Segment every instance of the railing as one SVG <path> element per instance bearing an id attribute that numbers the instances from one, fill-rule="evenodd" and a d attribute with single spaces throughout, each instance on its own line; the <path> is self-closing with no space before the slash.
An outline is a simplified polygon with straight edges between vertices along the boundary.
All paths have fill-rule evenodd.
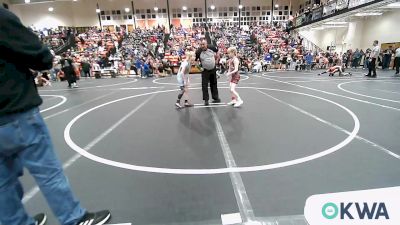
<path id="1" fill-rule="evenodd" d="M 65 43 L 59 47 L 54 51 L 56 55 L 60 55 L 65 52 L 69 49 L 75 46 L 75 37 L 72 33 L 67 39 L 66 43 Z"/>
<path id="2" fill-rule="evenodd" d="M 332 17 L 340 14 L 345 13 L 381 2 L 386 2 L 383 0 L 361 0 L 363 1 L 357 0 L 332 0 L 325 5 L 314 8 L 301 14 L 293 19 L 293 25 L 289 29 L 296 29 L 300 27 Z"/>

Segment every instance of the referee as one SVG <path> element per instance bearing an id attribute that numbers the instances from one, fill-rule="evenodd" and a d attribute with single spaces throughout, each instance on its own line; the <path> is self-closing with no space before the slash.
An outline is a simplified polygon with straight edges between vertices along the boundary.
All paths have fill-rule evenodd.
<path id="1" fill-rule="evenodd" d="M 221 101 L 219 98 L 217 85 L 216 64 L 219 60 L 218 50 L 213 46 L 208 46 L 207 40 L 202 40 L 200 48 L 196 51 L 196 61 L 199 60 L 203 68 L 202 75 L 202 87 L 203 99 L 205 102 L 205 106 L 209 105 L 208 83 L 210 83 L 211 92 L 213 100 L 213 103 L 220 103 Z"/>
<path id="2" fill-rule="evenodd" d="M 378 45 L 378 40 L 375 40 L 373 44 L 374 47 L 373 48 L 370 54 L 370 57 L 369 62 L 370 60 L 369 69 L 369 73 L 364 76 L 368 77 L 376 78 L 377 75 L 376 70 L 376 62 L 379 56 L 380 52 L 380 47 Z"/>

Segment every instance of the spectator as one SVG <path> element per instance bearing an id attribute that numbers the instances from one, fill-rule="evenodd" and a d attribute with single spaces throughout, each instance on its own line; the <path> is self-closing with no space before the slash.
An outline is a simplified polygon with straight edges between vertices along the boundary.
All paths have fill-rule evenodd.
<path id="1" fill-rule="evenodd" d="M 395 52 L 395 63 L 396 71 L 395 75 L 399 75 L 400 59 L 400 47 L 398 47 Z"/>
<path id="2" fill-rule="evenodd" d="M 362 56 L 360 51 L 358 50 L 360 49 L 356 49 L 356 51 L 354 53 L 353 57 L 352 66 L 350 67 L 355 68 L 357 68 L 359 66 L 360 62 Z"/>
<path id="3" fill-rule="evenodd" d="M 91 77 L 90 70 L 91 70 L 91 66 L 87 59 L 84 59 L 81 63 L 83 75 L 86 77 Z"/>
<path id="4" fill-rule="evenodd" d="M 306 69 L 309 71 L 311 71 L 311 67 L 314 59 L 313 58 L 313 54 L 312 56 L 311 52 L 307 52 L 306 57 L 305 55 L 306 65 Z"/>
<path id="5" fill-rule="evenodd" d="M 48 48 L 42 45 L 37 36 L 22 24 L 16 15 L 0 6 L 0 49 L 2 53 L 0 57 L 0 114 L 0 198 L 0 224 L 7 225 L 44 224 L 47 218 L 45 214 L 39 214 L 33 218 L 28 215 L 22 203 L 23 189 L 19 179 L 23 172 L 23 167 L 27 168 L 35 179 L 50 207 L 62 225 L 89 224 L 101 225 L 108 221 L 111 215 L 109 211 L 103 211 L 95 213 L 89 213 L 81 205 L 72 192 L 68 181 L 64 174 L 62 167 L 55 154 L 49 132 L 40 114 L 38 107 L 42 102 L 33 81 L 32 70 L 42 70 L 51 69 L 53 62 L 53 57 Z M 13 35 L 8 34 L 10 30 L 14 31 Z"/>

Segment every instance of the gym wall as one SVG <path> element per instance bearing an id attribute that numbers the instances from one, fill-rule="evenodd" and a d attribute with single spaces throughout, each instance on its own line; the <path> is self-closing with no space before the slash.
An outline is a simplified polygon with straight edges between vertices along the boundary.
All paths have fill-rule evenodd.
<path id="1" fill-rule="evenodd" d="M 60 1 L 32 4 L 26 4 L 10 5 L 11 10 L 19 16 L 24 24 L 28 26 L 33 25 L 38 28 L 64 26 L 74 26 L 78 27 L 99 26 L 98 17 L 96 11 L 96 2 L 101 10 L 111 12 L 114 10 L 120 10 L 121 16 L 132 14 L 131 4 L 131 0 L 79 0 L 75 2 L 71 1 Z M 150 8 L 151 14 L 156 14 L 158 18 L 148 18 L 142 19 L 141 16 L 137 16 L 137 23 L 146 26 L 154 25 L 154 22 L 167 23 L 167 13 L 162 14 L 154 12 L 155 1 L 143 0 L 134 0 L 135 11 L 138 10 L 146 11 Z M 204 0 L 170 0 L 170 9 L 171 21 L 174 19 L 182 22 L 185 20 L 193 20 L 193 18 L 185 18 L 182 12 L 182 18 L 174 18 L 172 14 L 179 14 L 175 10 L 181 10 L 184 5 L 191 9 L 196 8 L 201 8 L 202 17 L 205 17 Z M 207 0 L 208 7 L 213 3 L 217 8 L 222 7 L 237 7 L 239 0 Z M 111 14 L 109 21 L 106 16 L 101 25 L 126 25 L 134 23 L 133 18 L 119 19 L 114 19 Z M 288 0 L 274 0 L 280 4 L 280 9 L 275 11 L 275 15 L 284 18 L 277 13 L 285 6 L 289 6 L 291 1 L 293 14 L 298 9 L 300 1 Z M 242 0 L 242 4 L 246 7 L 259 6 L 271 7 L 271 0 Z M 167 9 L 166 0 L 156 0 L 158 9 Z M 125 13 L 124 8 L 130 8 L 130 13 Z M 53 7 L 55 11 L 49 12 L 48 7 Z"/>
<path id="2" fill-rule="evenodd" d="M 369 17 L 355 18 L 349 23 L 347 28 L 333 28 L 321 30 L 307 30 L 299 31 L 301 34 L 321 48 L 324 49 L 332 43 L 337 46 L 335 51 L 339 53 L 348 49 L 352 49 L 355 50 L 356 48 L 363 49 L 371 48 L 373 40 L 377 40 L 381 43 L 385 43 L 400 42 L 400 31 L 398 23 L 400 20 L 400 8 L 389 12 L 386 12 L 382 15 Z"/>

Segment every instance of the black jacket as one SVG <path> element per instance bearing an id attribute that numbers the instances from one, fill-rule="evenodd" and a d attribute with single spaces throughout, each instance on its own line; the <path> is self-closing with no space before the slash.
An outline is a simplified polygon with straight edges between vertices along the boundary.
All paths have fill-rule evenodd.
<path id="1" fill-rule="evenodd" d="M 49 70 L 52 66 L 53 57 L 48 48 L 41 43 L 38 37 L 21 23 L 18 17 L 6 9 L 0 7 L 0 116 L 26 111 L 40 105 L 42 101 L 37 91 L 33 76 L 30 70 Z"/>

